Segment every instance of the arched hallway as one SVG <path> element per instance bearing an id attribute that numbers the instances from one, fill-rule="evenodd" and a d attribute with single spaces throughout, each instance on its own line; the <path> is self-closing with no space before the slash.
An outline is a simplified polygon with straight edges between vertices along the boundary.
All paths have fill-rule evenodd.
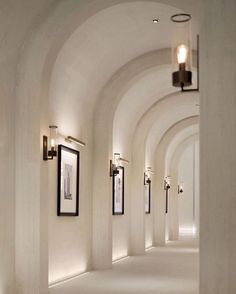
<path id="1" fill-rule="evenodd" d="M 90 292 L 134 292 L 192 293 L 204 294 L 236 294 L 236 289 L 236 215 L 235 210 L 236 180 L 236 82 L 236 0 L 4 0 L 0 0 L 0 183 L 0 294 L 35 294 Z M 195 242 L 181 238 L 196 236 Z M 49 287 L 62 281 L 66 283 L 57 287 Z M 129 258 L 114 264 L 114 262 L 125 257 Z M 69 280 L 88 272 L 85 276 Z"/>
<path id="2" fill-rule="evenodd" d="M 144 256 L 133 256 L 113 264 L 113 268 L 109 270 L 90 272 L 74 279 L 66 283 L 62 283 L 50 288 L 50 294 L 76 294 L 80 293 L 87 294 L 111 294 L 134 293 L 141 294 L 145 293 L 156 294 L 198 294 L 198 280 L 199 264 L 198 243 L 197 239 L 188 238 L 183 240 L 168 242 L 166 247 L 158 247 L 149 249 Z"/>

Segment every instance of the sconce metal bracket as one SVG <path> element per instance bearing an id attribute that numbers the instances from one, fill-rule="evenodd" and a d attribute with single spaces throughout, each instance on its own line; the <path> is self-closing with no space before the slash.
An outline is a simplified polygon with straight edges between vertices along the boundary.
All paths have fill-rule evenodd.
<path id="1" fill-rule="evenodd" d="M 200 59 L 199 54 L 199 35 L 197 35 L 197 88 L 187 89 L 183 88 L 186 86 L 183 84 L 181 86 L 181 91 L 184 92 L 199 92 L 199 57 Z"/>

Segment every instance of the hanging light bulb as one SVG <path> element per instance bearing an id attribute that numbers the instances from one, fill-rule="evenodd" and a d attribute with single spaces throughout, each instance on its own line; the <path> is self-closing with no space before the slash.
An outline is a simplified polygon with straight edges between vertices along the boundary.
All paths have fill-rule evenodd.
<path id="1" fill-rule="evenodd" d="M 185 45 L 182 44 L 178 46 L 177 49 L 177 56 L 178 64 L 185 64 L 187 60 L 188 52 L 188 47 Z"/>

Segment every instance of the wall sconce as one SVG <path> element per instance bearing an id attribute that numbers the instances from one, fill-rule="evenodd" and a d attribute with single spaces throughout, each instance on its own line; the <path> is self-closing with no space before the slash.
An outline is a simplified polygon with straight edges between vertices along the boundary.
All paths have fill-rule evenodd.
<path id="1" fill-rule="evenodd" d="M 170 189 L 170 180 L 167 176 L 164 180 L 164 189 L 165 191 Z"/>
<path id="2" fill-rule="evenodd" d="M 194 91 L 199 91 L 199 35 L 197 35 L 197 88 L 186 89 L 184 88 L 192 85 L 191 59 L 192 52 L 190 40 L 190 26 L 191 14 L 180 13 L 182 14 L 176 14 L 171 16 L 171 20 L 176 24 L 176 29 L 174 37 L 173 36 L 174 41 L 172 47 L 172 57 L 174 68 L 178 69 L 172 73 L 172 83 L 174 87 L 181 87 L 181 92 Z"/>
<path id="3" fill-rule="evenodd" d="M 43 160 L 47 161 L 48 160 L 53 160 L 53 158 L 57 156 L 56 144 L 57 136 L 57 131 L 58 127 L 56 126 L 51 126 L 53 125 L 49 126 L 50 132 L 49 145 L 48 142 L 48 137 L 44 135 L 43 138 Z"/>
<path id="4" fill-rule="evenodd" d="M 113 158 L 113 162 L 111 159 L 110 162 L 110 174 L 111 178 L 113 176 L 115 176 L 119 174 L 120 158 L 120 153 L 114 153 Z"/>
<path id="5" fill-rule="evenodd" d="M 183 186 L 182 185 L 178 185 L 178 194 L 184 193 L 183 192 Z"/>
<path id="6" fill-rule="evenodd" d="M 149 185 L 151 182 L 150 175 L 148 171 L 145 171 L 144 174 L 144 185 Z"/>
<path id="7" fill-rule="evenodd" d="M 154 174 L 154 170 L 153 172 L 151 167 L 147 167 L 146 171 L 144 173 L 144 185 L 152 184 L 151 183 L 151 174 Z"/>
<path id="8" fill-rule="evenodd" d="M 168 192 L 170 188 L 170 178 L 168 175 L 164 180 L 164 189 L 166 192 L 166 205 L 165 212 L 167 215 L 168 211 Z"/>
<path id="9" fill-rule="evenodd" d="M 115 175 L 119 174 L 120 161 L 121 162 L 129 163 L 129 160 L 125 159 L 120 156 L 120 153 L 114 153 L 113 158 L 113 162 L 111 159 L 110 162 L 110 175 L 111 177 L 113 176 L 117 176 Z"/>

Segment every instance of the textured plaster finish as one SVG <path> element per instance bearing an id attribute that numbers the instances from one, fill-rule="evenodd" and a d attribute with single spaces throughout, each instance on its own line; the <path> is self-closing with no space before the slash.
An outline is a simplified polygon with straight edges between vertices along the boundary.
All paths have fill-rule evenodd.
<path id="1" fill-rule="evenodd" d="M 236 237 L 236 203 L 235 199 L 236 191 L 236 183 L 235 179 L 236 169 L 236 158 L 235 154 L 236 140 L 236 66 L 236 56 L 235 52 L 236 44 L 236 0 L 220 1 L 203 0 L 201 4 L 201 12 L 202 16 L 201 27 L 201 74 L 202 78 L 201 93 L 200 150 L 200 209 L 201 213 L 200 226 L 200 294 L 219 294 L 223 293 L 232 294 L 236 293 L 236 281 L 235 277 L 236 267 L 236 252 L 235 247 Z"/>
<path id="2" fill-rule="evenodd" d="M 1 133 L 0 146 L 0 158 L 1 162 L 0 169 L 0 245 L 0 293 L 7 293 L 12 294 L 14 293 L 15 271 L 15 257 L 14 259 L 15 244 L 15 184 L 14 186 L 15 176 L 14 172 L 15 166 L 15 152 L 14 148 L 15 140 L 14 135 L 15 129 L 14 122 L 15 120 L 14 115 L 15 111 L 14 94 L 14 81 L 13 74 L 14 66 L 5 54 L 6 58 L 2 57 L 0 71 L 0 129 Z"/>

